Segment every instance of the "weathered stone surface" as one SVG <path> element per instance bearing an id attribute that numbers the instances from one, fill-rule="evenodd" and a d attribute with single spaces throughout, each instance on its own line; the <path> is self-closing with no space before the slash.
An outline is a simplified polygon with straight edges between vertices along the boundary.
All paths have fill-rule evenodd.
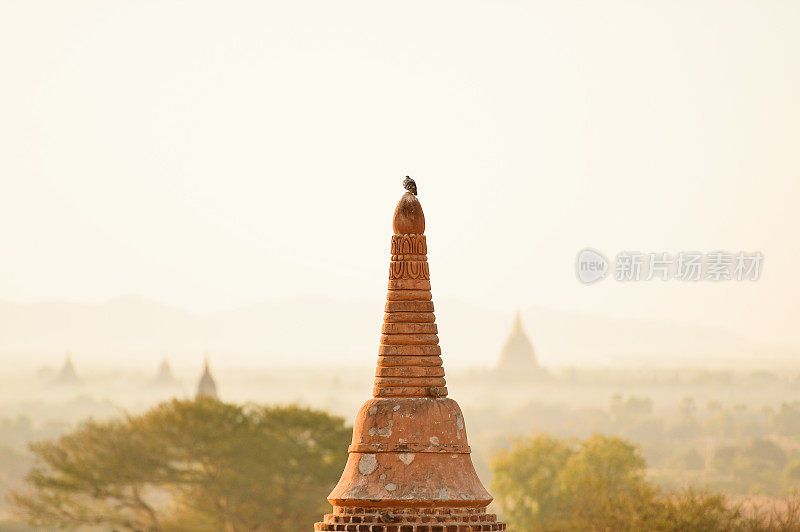
<path id="1" fill-rule="evenodd" d="M 416 237 L 424 235 L 425 226 L 425 217 L 421 205 L 417 199 L 413 194 L 407 192 L 403 195 L 396 208 L 393 220 L 393 228 L 395 235 L 412 235 Z"/>
<path id="2" fill-rule="evenodd" d="M 438 329 L 436 323 L 416 323 L 400 322 L 398 323 L 384 323 L 381 333 L 386 334 L 438 334 Z"/>
<path id="3" fill-rule="evenodd" d="M 430 280 L 412 279 L 390 279 L 388 286 L 388 290 L 431 290 Z"/>
<path id="4" fill-rule="evenodd" d="M 377 363 L 378 367 L 414 366 L 442 366 L 442 360 L 440 356 L 432 355 L 426 356 L 404 355 L 390 356 L 380 356 Z"/>
<path id="5" fill-rule="evenodd" d="M 402 377 L 444 376 L 444 367 L 422 367 L 416 366 L 394 367 L 379 367 L 376 368 L 376 376 L 387 377 L 395 377 L 404 376 Z"/>
<path id="6" fill-rule="evenodd" d="M 398 312 L 394 313 L 384 313 L 384 323 L 431 323 L 435 322 L 435 316 L 433 312 L 422 312 L 418 313 L 410 312 Z"/>
<path id="7" fill-rule="evenodd" d="M 396 301 L 421 300 L 430 301 L 432 298 L 430 290 L 390 290 L 387 295 L 387 300 L 392 301 Z"/>
<path id="8" fill-rule="evenodd" d="M 324 521 L 315 525 L 315 531 L 357 531 L 380 532 L 475 532 L 506 531 L 505 524 L 497 522 L 496 516 L 483 512 L 478 508 L 429 507 L 422 509 L 409 508 L 349 507 L 341 507 L 335 506 L 332 513 L 325 515 Z"/>
<path id="9" fill-rule="evenodd" d="M 441 355 L 441 347 L 437 345 L 381 345 L 379 348 L 379 355 Z"/>

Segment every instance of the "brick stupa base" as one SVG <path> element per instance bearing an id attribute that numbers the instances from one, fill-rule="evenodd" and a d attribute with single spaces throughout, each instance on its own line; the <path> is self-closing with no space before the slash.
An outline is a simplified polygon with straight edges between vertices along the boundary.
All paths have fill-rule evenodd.
<path id="1" fill-rule="evenodd" d="M 394 216 L 389 283 L 373 397 L 362 406 L 356 418 L 347 464 L 340 480 L 328 498 L 334 509 L 313 527 L 315 531 L 387 532 L 466 532 L 505 531 L 507 526 L 485 511 L 492 498 L 482 485 L 471 461 L 463 414 L 455 401 L 448 398 L 431 293 L 424 216 L 413 181 L 406 179 L 407 192 L 398 203 Z"/>
<path id="2" fill-rule="evenodd" d="M 408 508 L 380 509 L 376 508 L 334 507 L 333 512 L 324 516 L 324 521 L 315 525 L 315 531 L 397 532 L 461 532 L 506 531 L 506 525 L 498 522 L 495 515 L 486 513 L 485 508 L 430 508 L 426 509 Z M 383 523 L 387 515 L 398 521 L 389 524 Z"/>

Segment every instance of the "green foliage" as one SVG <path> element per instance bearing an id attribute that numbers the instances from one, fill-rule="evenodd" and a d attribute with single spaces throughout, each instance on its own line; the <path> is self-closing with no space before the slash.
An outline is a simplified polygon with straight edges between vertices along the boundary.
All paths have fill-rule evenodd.
<path id="1" fill-rule="evenodd" d="M 511 530 L 626 530 L 640 521 L 641 503 L 651 500 L 653 490 L 644 480 L 645 463 L 638 449 L 621 439 L 596 435 L 582 442 L 558 440 L 545 435 L 538 435 L 525 440 L 518 440 L 511 450 L 500 452 L 491 463 L 494 475 L 493 490 Z"/>
<path id="2" fill-rule="evenodd" d="M 321 412 L 295 407 L 239 406 L 205 398 L 194 401 L 170 401 L 142 415 L 108 422 L 90 422 L 55 441 L 34 444 L 31 448 L 39 463 L 28 476 L 29 491 L 12 495 L 20 512 L 33 524 L 69 527 L 95 524 L 130 530 L 252 530 L 293 531 L 310 527 L 325 507 L 325 498 L 340 474 L 351 432 L 342 420 Z"/>
<path id="3" fill-rule="evenodd" d="M 699 470 L 705 468 L 705 460 L 696 448 L 692 446 L 690 446 L 680 451 L 675 457 L 673 461 L 674 466 L 682 470 Z"/>
<path id="4" fill-rule="evenodd" d="M 798 463 L 793 449 L 781 445 L 773 439 L 754 438 L 737 445 L 726 445 L 718 447 L 714 454 L 713 466 L 717 474 L 727 479 L 724 483 L 717 483 L 716 487 L 724 487 L 740 494 L 780 495 L 794 492 L 800 484 L 800 468 L 793 468 L 792 463 Z"/>
<path id="5" fill-rule="evenodd" d="M 609 410 L 613 420 L 620 422 L 630 421 L 649 416 L 653 414 L 653 401 L 649 398 L 630 397 L 623 401 L 622 395 L 616 394 L 611 398 Z"/>
<path id="6" fill-rule="evenodd" d="M 789 485 L 797 487 L 800 486 L 800 460 L 793 460 L 787 464 L 783 471 L 784 481 Z"/>
<path id="7" fill-rule="evenodd" d="M 600 529 L 622 530 L 638 522 L 641 510 L 640 505 L 651 497 L 652 488 L 644 481 L 645 463 L 638 448 L 619 438 L 597 435 L 578 444 L 576 451 L 569 459 L 559 477 L 560 491 L 562 495 L 562 506 L 569 522 L 577 522 L 588 527 L 596 526 Z"/>
<path id="8" fill-rule="evenodd" d="M 721 446 L 716 450 L 713 463 L 715 468 L 721 471 L 730 471 L 732 468 L 738 452 L 738 447 L 729 445 L 727 446 Z"/>
<path id="9" fill-rule="evenodd" d="M 769 463 L 776 468 L 780 468 L 784 467 L 788 460 L 787 455 L 781 447 L 773 441 L 760 438 L 757 438 L 752 440 L 746 449 L 746 453 L 751 457 L 762 460 Z"/>
<path id="10" fill-rule="evenodd" d="M 63 436 L 56 442 L 42 442 L 31 445 L 31 450 L 39 461 L 26 478 L 34 491 L 30 493 L 13 495 L 14 500 L 33 524 L 73 526 L 84 524 L 107 524 L 134 530 L 137 525 L 149 530 L 158 529 L 153 507 L 145 499 L 144 492 L 149 486 L 149 479 L 155 477 L 159 470 L 151 465 L 155 459 L 149 451 L 149 443 L 141 432 L 128 430 L 124 421 L 88 422 L 74 432 Z"/>
<path id="11" fill-rule="evenodd" d="M 654 511 L 649 520 L 649 529 L 667 532 L 693 531 L 716 532 L 728 532 L 736 530 L 748 530 L 742 527 L 742 514 L 740 509 L 729 505 L 724 495 L 699 492 L 692 489 L 688 489 L 654 501 Z"/>
<path id="12" fill-rule="evenodd" d="M 518 440 L 509 451 L 501 450 L 491 463 L 493 474 L 493 491 L 498 501 L 501 501 L 506 518 L 514 530 L 520 523 L 543 525 L 559 518 L 562 495 L 560 491 L 559 477 L 569 459 L 574 453 L 573 447 L 567 442 L 542 434 L 526 440 Z"/>
<path id="13" fill-rule="evenodd" d="M 544 531 L 686 532 L 691 531 L 718 532 L 771 532 L 800 530 L 800 498 L 787 499 L 785 508 L 747 507 L 732 502 L 722 495 L 688 489 L 664 495 L 645 480 L 645 465 L 638 448 L 618 438 L 596 435 L 582 442 L 558 439 L 542 434 L 536 434 L 528 438 L 517 440 L 509 450 L 500 451 L 491 462 L 494 475 L 492 488 L 503 517 L 509 523 L 509 529 L 519 532 Z M 769 447 L 755 442 L 756 447 L 770 456 L 775 452 Z M 793 475 L 795 471 L 787 468 L 787 475 Z"/>
<path id="14" fill-rule="evenodd" d="M 785 403 L 782 404 L 779 411 L 773 415 L 773 423 L 780 434 L 790 436 L 800 436 L 800 403 L 794 402 L 789 404 Z"/>
<path id="15" fill-rule="evenodd" d="M 684 397 L 681 401 L 679 407 L 680 414 L 678 423 L 670 429 L 670 433 L 673 438 L 685 440 L 699 436 L 702 432 L 702 429 L 696 418 L 697 407 L 695 401 L 692 397 Z"/>

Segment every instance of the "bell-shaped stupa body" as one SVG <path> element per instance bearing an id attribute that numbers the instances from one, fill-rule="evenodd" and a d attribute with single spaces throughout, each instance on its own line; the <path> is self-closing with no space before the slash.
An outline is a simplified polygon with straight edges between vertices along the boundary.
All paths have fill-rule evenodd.
<path id="1" fill-rule="evenodd" d="M 549 376 L 547 370 L 539 364 L 531 341 L 523 327 L 521 315 L 517 313 L 513 326 L 508 338 L 503 347 L 494 373 L 505 382 L 519 380 L 527 381 L 533 378 L 545 378 Z"/>
<path id="2" fill-rule="evenodd" d="M 317 531 L 367 530 L 371 532 L 464 531 L 503 531 L 507 527 L 485 511 L 492 498 L 480 482 L 471 460 L 464 417 L 457 403 L 448 398 L 431 293 L 423 210 L 415 195 L 409 192 L 402 197 L 395 211 L 388 290 L 373 395 L 360 409 L 356 418 L 347 464 L 340 480 L 328 498 L 334 510 L 314 526 Z"/>

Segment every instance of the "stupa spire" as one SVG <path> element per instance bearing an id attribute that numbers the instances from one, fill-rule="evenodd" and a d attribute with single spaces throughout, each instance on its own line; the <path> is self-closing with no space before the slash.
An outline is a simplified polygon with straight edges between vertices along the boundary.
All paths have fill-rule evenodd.
<path id="1" fill-rule="evenodd" d="M 407 177 L 403 184 L 407 191 L 400 200 L 394 214 L 388 289 L 373 395 L 359 410 L 354 425 L 352 443 L 348 450 L 348 460 L 340 481 L 327 498 L 334 508 L 313 530 L 319 531 L 419 532 L 444 531 L 505 531 L 507 526 L 485 511 L 492 498 L 482 485 L 472 464 L 463 415 L 457 403 L 448 397 L 431 294 L 424 216 L 414 181 Z"/>
<path id="2" fill-rule="evenodd" d="M 196 398 L 207 397 L 218 399 L 217 387 L 214 379 L 211 374 L 208 355 L 207 353 L 204 358 L 203 371 L 197 387 Z"/>
<path id="3" fill-rule="evenodd" d="M 421 205 L 415 195 L 410 191 L 404 194 L 396 208 L 393 221 L 394 234 L 391 241 L 391 257 L 387 298 L 380 342 L 379 357 L 373 394 L 376 397 L 422 397 L 426 396 L 443 397 L 447 395 L 431 290 L 425 231 L 425 220 Z"/>
<path id="4" fill-rule="evenodd" d="M 523 330 L 522 317 L 521 313 L 518 309 L 517 311 L 514 320 L 513 324 L 512 333 L 517 333 L 524 332 Z"/>

